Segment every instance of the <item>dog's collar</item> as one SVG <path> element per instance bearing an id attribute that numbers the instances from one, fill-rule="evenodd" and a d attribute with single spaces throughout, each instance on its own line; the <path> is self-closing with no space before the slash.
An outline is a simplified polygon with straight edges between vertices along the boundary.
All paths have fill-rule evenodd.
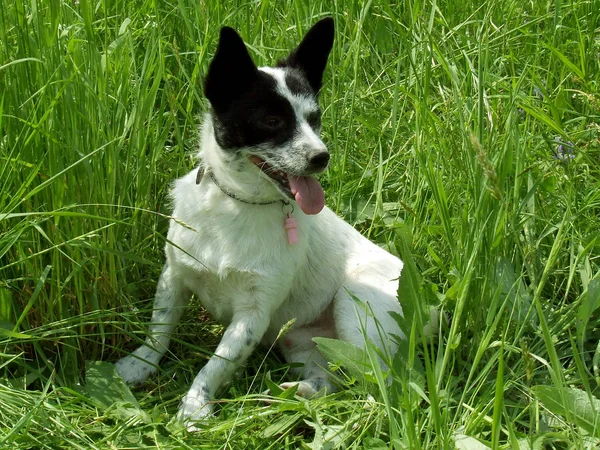
<path id="1" fill-rule="evenodd" d="M 290 202 L 283 200 L 276 200 L 265 202 L 257 202 L 244 199 L 231 192 L 226 189 L 219 183 L 214 174 L 210 169 L 206 168 L 203 172 L 201 167 L 200 169 L 199 167 L 196 179 L 196 184 L 199 184 L 204 174 L 207 173 L 215 185 L 220 189 L 222 193 L 233 199 L 246 204 L 255 205 L 267 205 L 274 204 L 279 202 L 283 205 L 290 205 Z"/>
<path id="2" fill-rule="evenodd" d="M 235 200 L 246 204 L 255 205 L 268 205 L 280 202 L 282 206 L 282 210 L 285 215 L 284 228 L 286 232 L 289 244 L 293 245 L 297 244 L 299 240 L 298 235 L 298 225 L 292 214 L 294 212 L 294 208 L 293 204 L 285 200 L 277 200 L 266 202 L 255 202 L 243 199 L 225 189 L 217 180 L 212 171 L 207 168 L 204 171 L 202 167 L 199 167 L 196 178 L 196 184 L 200 184 L 202 178 L 205 173 L 209 175 L 214 184 L 220 189 L 222 193 Z M 287 206 L 291 207 L 291 210 L 286 211 Z"/>
<path id="3" fill-rule="evenodd" d="M 209 170 L 208 174 L 214 183 L 224 194 L 233 199 L 247 204 L 254 205 L 268 205 L 280 202 L 283 204 L 289 203 L 282 200 L 276 200 L 265 202 L 256 202 L 244 199 L 239 197 L 233 193 L 225 189 L 217 180 L 213 172 Z"/>

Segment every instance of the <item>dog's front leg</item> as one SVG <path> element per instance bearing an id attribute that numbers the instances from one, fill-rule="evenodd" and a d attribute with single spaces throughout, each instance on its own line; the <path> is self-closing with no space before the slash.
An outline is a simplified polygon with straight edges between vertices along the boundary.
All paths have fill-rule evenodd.
<path id="1" fill-rule="evenodd" d="M 253 307 L 235 311 L 232 320 L 214 354 L 197 375 L 189 391 L 183 398 L 178 415 L 188 427 L 190 431 L 196 430 L 193 423 L 203 419 L 212 413 L 213 406 L 210 402 L 219 387 L 228 381 L 237 368 L 244 363 L 260 341 L 269 325 L 270 319 L 270 312 L 258 307 Z"/>
<path id="2" fill-rule="evenodd" d="M 166 352 L 170 342 L 170 338 L 183 313 L 184 308 L 191 295 L 169 265 L 167 262 L 164 267 L 157 286 L 151 322 L 147 339 L 145 343 L 131 354 L 119 360 L 116 364 L 117 371 L 127 384 L 139 384 L 146 380 L 148 376 L 155 372 L 159 361 Z"/>

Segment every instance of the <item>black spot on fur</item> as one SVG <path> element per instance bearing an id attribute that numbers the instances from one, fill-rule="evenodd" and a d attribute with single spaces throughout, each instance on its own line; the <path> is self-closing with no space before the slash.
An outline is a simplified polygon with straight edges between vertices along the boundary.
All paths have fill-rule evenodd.
<path id="1" fill-rule="evenodd" d="M 323 387 L 325 383 L 325 381 L 323 377 L 317 377 L 306 380 L 317 392 L 321 390 Z"/>
<path id="2" fill-rule="evenodd" d="M 321 125 L 321 114 L 320 110 L 315 110 L 307 115 L 306 120 L 313 130 L 317 131 L 320 129 Z"/>
<path id="3" fill-rule="evenodd" d="M 157 317 L 164 317 L 169 314 L 170 314 L 171 310 L 170 308 L 165 308 L 163 309 L 159 309 L 155 311 Z"/>
<path id="4" fill-rule="evenodd" d="M 246 346 L 253 346 L 254 344 L 254 335 L 252 331 L 253 330 L 248 329 L 247 331 L 246 329 L 246 340 L 245 342 Z"/>
<path id="5" fill-rule="evenodd" d="M 314 96 L 315 94 L 308 81 L 299 70 L 291 69 L 287 69 L 285 72 L 285 82 L 288 88 L 292 94 L 299 96 Z"/>

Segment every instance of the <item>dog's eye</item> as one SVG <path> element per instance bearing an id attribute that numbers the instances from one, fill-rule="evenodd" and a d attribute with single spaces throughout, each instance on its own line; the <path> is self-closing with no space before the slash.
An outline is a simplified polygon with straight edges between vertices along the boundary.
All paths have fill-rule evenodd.
<path id="1" fill-rule="evenodd" d="M 262 123 L 267 127 L 273 129 L 279 128 L 283 123 L 282 119 L 276 116 L 267 116 L 262 119 Z"/>

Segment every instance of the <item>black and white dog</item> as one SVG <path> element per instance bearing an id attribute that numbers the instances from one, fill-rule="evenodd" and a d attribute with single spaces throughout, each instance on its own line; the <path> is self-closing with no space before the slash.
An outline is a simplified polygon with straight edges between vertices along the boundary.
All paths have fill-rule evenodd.
<path id="1" fill-rule="evenodd" d="M 213 356 L 197 375 L 188 393 L 184 397 L 178 413 L 190 429 L 214 410 L 211 401 L 218 390 L 261 342 L 272 344 L 284 324 L 295 319 L 293 326 L 277 344 L 288 362 L 303 363 L 298 382 L 283 383 L 283 389 L 297 384 L 297 394 L 306 397 L 332 391 L 325 359 L 318 351 L 312 337 L 335 337 L 364 348 L 366 336 L 383 351 L 392 354 L 398 346 L 381 331 L 403 336 L 390 312 L 403 313 L 397 298 L 398 281 L 403 262 L 369 241 L 325 206 L 323 190 L 314 176 L 326 170 L 330 155 L 319 136 L 321 111 L 316 100 L 334 37 L 334 21 L 326 17 L 315 24 L 289 56 L 274 67 L 256 67 L 239 35 L 232 28 L 222 28 L 218 47 L 205 81 L 205 93 L 212 107 L 201 128 L 200 167 L 175 182 L 172 193 L 174 208 L 166 249 L 166 262 L 158 284 L 149 335 L 145 344 L 116 364 L 119 373 L 127 383 L 140 383 L 155 371 L 170 342 L 170 337 L 191 295 L 195 294 L 212 316 L 227 328 Z"/>

